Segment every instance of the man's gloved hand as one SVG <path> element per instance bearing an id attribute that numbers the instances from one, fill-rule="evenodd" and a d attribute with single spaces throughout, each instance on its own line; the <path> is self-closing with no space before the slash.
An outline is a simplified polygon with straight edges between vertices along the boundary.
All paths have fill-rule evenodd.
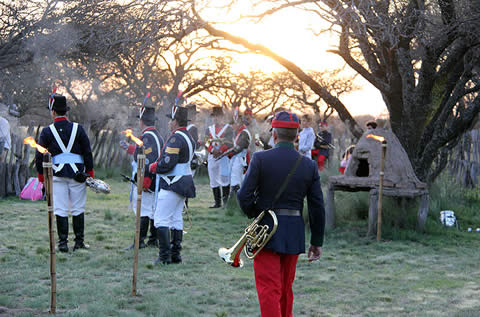
<path id="1" fill-rule="evenodd" d="M 150 164 L 149 169 L 150 173 L 151 173 L 155 174 L 156 173 L 157 165 L 158 162 L 153 162 L 155 163 Z"/>
<path id="2" fill-rule="evenodd" d="M 311 245 L 308 251 L 308 261 L 310 262 L 319 260 L 322 254 L 322 247 L 318 246 L 315 246 Z"/>
<path id="3" fill-rule="evenodd" d="M 44 183 L 44 175 L 42 174 L 37 174 L 37 178 L 39 179 L 39 182 Z"/>
<path id="4" fill-rule="evenodd" d="M 129 149 L 128 148 L 128 143 L 126 141 L 122 140 L 119 142 L 121 148 L 125 150 Z"/>
<path id="5" fill-rule="evenodd" d="M 148 191 L 149 187 L 150 188 L 152 181 L 153 180 L 149 177 L 144 177 L 143 184 L 143 189 L 144 191 Z"/>

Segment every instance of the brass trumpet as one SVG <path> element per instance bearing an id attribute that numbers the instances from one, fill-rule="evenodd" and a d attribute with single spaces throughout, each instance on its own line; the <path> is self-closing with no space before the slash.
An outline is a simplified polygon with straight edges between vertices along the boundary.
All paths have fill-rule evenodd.
<path id="1" fill-rule="evenodd" d="M 278 222 L 275 213 L 271 210 L 267 210 L 273 220 L 273 227 L 270 233 L 268 231 L 270 226 L 266 225 L 258 225 L 264 216 L 266 211 L 262 211 L 258 217 L 245 229 L 245 232 L 239 240 L 230 248 L 220 248 L 218 251 L 220 258 L 233 267 L 243 267 L 243 262 L 240 258 L 240 254 L 243 248 L 247 258 L 252 259 L 261 251 L 275 233 L 278 226 Z"/>

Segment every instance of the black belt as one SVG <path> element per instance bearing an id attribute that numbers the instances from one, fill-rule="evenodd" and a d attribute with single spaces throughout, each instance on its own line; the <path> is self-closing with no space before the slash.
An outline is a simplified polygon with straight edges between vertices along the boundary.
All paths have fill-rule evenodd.
<path id="1" fill-rule="evenodd" d="M 281 216 L 300 216 L 301 214 L 299 210 L 285 209 L 275 209 L 274 211 L 276 215 Z"/>

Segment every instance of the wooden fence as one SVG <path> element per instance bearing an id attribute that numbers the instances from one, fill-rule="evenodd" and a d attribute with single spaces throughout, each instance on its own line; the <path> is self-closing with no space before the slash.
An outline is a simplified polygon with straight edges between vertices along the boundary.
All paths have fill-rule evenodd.
<path id="1" fill-rule="evenodd" d="M 23 140 L 25 136 L 19 134 L 11 133 L 11 148 L 7 154 L 3 162 L 0 163 L 0 197 L 5 197 L 8 195 L 19 195 L 30 175 L 30 170 L 29 166 L 32 155 L 29 147 L 23 144 Z M 27 129 L 27 135 L 32 135 L 34 131 L 34 127 L 32 126 Z"/>
<path id="2" fill-rule="evenodd" d="M 23 145 L 23 141 L 26 136 L 32 136 L 37 140 L 42 127 L 35 127 L 32 125 L 26 130 L 26 134 L 21 133 L 21 129 L 11 134 L 12 147 L 3 162 L 0 163 L 0 198 L 10 195 L 14 195 L 18 196 L 25 185 L 32 172 L 35 168 L 34 161 L 34 149 L 27 145 Z M 103 130 L 94 135 L 89 132 L 94 161 L 95 168 L 123 168 L 128 169 L 132 158 L 124 150 L 119 147 L 119 142 L 122 137 L 119 131 L 111 130 Z"/>

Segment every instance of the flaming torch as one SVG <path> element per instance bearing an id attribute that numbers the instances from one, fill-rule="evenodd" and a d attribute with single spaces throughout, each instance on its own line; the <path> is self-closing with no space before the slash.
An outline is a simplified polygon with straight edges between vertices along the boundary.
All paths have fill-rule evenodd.
<path id="1" fill-rule="evenodd" d="M 145 159 L 146 157 L 144 153 L 143 141 L 133 135 L 131 129 L 126 130 L 122 132 L 139 146 L 139 150 L 137 156 L 137 196 L 136 219 L 136 229 L 135 233 L 134 254 L 133 272 L 132 289 L 132 296 L 136 296 L 137 294 L 136 284 L 137 280 L 138 264 L 139 240 L 140 232 L 140 225 L 141 203 L 143 187 L 144 176 L 145 170 Z"/>
<path id="2" fill-rule="evenodd" d="M 382 147 L 381 156 L 381 161 L 379 179 L 379 190 L 377 218 L 377 241 L 381 241 L 381 234 L 382 212 L 382 203 L 383 185 L 385 162 L 385 160 L 387 147 L 387 143 L 386 139 L 380 136 L 375 135 L 371 134 L 367 134 L 367 138 L 372 138 L 380 142 L 381 142 Z"/>
<path id="3" fill-rule="evenodd" d="M 133 141 L 140 147 L 144 146 L 143 145 L 143 141 L 140 139 L 136 137 L 132 134 L 132 130 L 131 129 L 127 129 L 121 132 L 122 133 L 124 134 Z"/>
<path id="4" fill-rule="evenodd" d="M 43 167 L 44 183 L 47 203 L 48 215 L 49 238 L 50 250 L 50 273 L 51 281 L 50 304 L 50 314 L 56 314 L 56 272 L 55 249 L 53 222 L 53 176 L 51 155 L 47 149 L 36 143 L 34 139 L 31 136 L 24 139 L 24 144 L 27 144 L 35 148 L 44 155 L 43 160 Z"/>

